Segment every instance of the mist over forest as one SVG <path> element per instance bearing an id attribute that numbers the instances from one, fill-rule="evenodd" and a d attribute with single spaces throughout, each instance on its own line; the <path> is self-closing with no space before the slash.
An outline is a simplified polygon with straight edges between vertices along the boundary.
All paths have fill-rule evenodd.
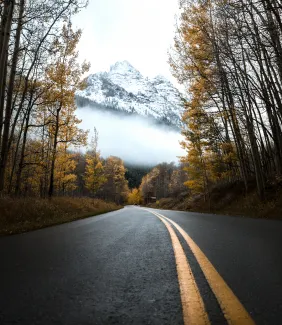
<path id="1" fill-rule="evenodd" d="M 135 115 L 124 115 L 107 111 L 97 110 L 90 107 L 85 107 L 77 109 L 76 114 L 82 121 L 80 125 L 81 128 L 90 130 L 89 138 L 90 140 L 95 126 L 99 134 L 98 146 L 102 157 L 106 158 L 111 155 L 117 156 L 125 161 L 133 164 L 150 165 L 155 165 L 164 161 L 169 162 L 178 162 L 178 156 L 183 156 L 184 152 L 179 143 L 182 139 L 182 135 L 175 130 L 167 126 L 154 124 L 150 119 Z"/>

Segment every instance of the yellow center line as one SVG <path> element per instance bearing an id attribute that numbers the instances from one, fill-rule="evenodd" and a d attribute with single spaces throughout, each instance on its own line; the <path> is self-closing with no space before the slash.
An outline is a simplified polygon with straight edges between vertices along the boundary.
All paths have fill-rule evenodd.
<path id="1" fill-rule="evenodd" d="M 156 215 L 156 216 L 164 218 L 176 227 L 187 243 L 197 260 L 203 272 L 210 287 L 217 299 L 224 315 L 229 325 L 254 325 L 255 323 L 244 307 L 220 275 L 216 270 L 209 260 L 194 241 L 192 239 L 179 225 L 170 219 L 158 213 L 147 210 L 148 211 Z"/>
<path id="2" fill-rule="evenodd" d="M 209 325 L 210 323 L 208 316 L 205 310 L 204 304 L 193 275 L 192 271 L 180 242 L 175 232 L 170 224 L 162 217 L 152 212 L 154 214 L 164 223 L 170 235 L 174 252 L 178 277 L 182 305 L 184 325 Z"/>

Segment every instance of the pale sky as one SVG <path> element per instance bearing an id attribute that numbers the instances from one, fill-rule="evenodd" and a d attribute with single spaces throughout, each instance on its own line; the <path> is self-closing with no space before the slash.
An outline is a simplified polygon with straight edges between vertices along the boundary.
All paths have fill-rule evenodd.
<path id="1" fill-rule="evenodd" d="M 74 26 L 81 28 L 83 33 L 79 46 L 80 59 L 90 61 L 91 65 L 90 73 L 94 73 L 98 71 L 105 71 L 109 69 L 110 65 L 118 61 L 127 60 L 145 76 L 151 77 L 160 74 L 165 76 L 175 83 L 171 75 L 169 66 L 167 62 L 168 58 L 167 52 L 173 43 L 175 20 L 175 16 L 178 12 L 178 0 L 90 0 L 88 7 L 75 16 L 73 20 Z"/>

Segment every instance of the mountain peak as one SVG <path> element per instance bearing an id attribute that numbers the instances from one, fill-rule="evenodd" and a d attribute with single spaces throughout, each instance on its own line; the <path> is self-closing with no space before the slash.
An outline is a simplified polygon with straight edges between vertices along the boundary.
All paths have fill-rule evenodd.
<path id="1" fill-rule="evenodd" d="M 122 74 L 130 72 L 131 73 L 136 73 L 140 74 L 140 72 L 136 69 L 126 60 L 122 61 L 119 61 L 112 65 L 111 65 L 110 69 L 110 73 L 118 73 Z"/>
<path id="2" fill-rule="evenodd" d="M 86 89 L 77 92 L 76 95 L 80 97 L 80 102 L 83 102 L 83 98 L 94 105 L 108 109 L 112 109 L 124 112 L 137 114 L 158 120 L 160 122 L 180 127 L 181 123 L 181 109 L 180 95 L 179 91 L 163 76 L 158 76 L 152 79 L 145 77 L 127 61 L 118 61 L 110 67 L 109 72 L 103 72 L 92 75 L 87 79 L 87 85 Z"/>

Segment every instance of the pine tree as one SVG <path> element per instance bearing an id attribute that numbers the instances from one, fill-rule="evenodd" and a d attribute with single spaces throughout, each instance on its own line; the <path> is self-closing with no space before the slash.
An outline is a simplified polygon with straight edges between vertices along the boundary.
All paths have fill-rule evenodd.
<path id="1" fill-rule="evenodd" d="M 111 156 L 106 159 L 105 166 L 105 173 L 107 180 L 103 187 L 104 198 L 116 202 L 118 205 L 126 201 L 129 193 L 128 183 L 125 177 L 126 170 L 123 162 L 119 157 Z"/>
<path id="2" fill-rule="evenodd" d="M 139 190 L 140 189 L 134 188 L 128 195 L 128 204 L 134 205 L 136 204 L 140 204 L 141 202 L 141 194 Z"/>
<path id="3" fill-rule="evenodd" d="M 54 174 L 54 181 L 55 179 L 54 186 L 55 188 L 57 193 L 64 195 L 70 193 L 76 189 L 77 187 L 76 183 L 77 179 L 77 175 L 75 173 L 76 168 L 77 164 L 75 158 L 76 154 L 68 153 L 63 147 L 63 150 L 58 150 L 57 155 Z"/>
<path id="4" fill-rule="evenodd" d="M 85 186 L 90 192 L 94 196 L 107 180 L 106 175 L 105 177 L 104 167 L 102 164 L 100 157 L 100 153 L 97 148 L 98 146 L 98 133 L 95 127 L 94 130 L 94 136 L 91 141 L 91 149 L 86 155 L 86 165 L 85 172 L 84 176 Z"/>

